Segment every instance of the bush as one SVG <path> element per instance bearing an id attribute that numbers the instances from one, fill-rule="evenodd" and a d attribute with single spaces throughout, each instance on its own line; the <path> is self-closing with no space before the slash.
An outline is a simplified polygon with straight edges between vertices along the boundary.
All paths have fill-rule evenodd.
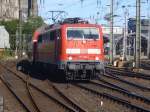
<path id="1" fill-rule="evenodd" d="M 4 51 L 1 51 L 0 58 L 1 59 L 5 59 L 3 60 L 7 59 L 12 58 L 14 57 L 14 53 L 11 49 L 5 48 Z"/>

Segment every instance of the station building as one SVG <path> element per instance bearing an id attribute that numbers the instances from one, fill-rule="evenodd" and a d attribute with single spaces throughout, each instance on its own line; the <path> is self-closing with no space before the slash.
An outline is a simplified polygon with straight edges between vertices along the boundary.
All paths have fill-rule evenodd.
<path id="1" fill-rule="evenodd" d="M 146 38 L 148 38 L 150 27 L 150 20 L 148 19 L 141 19 L 141 33 L 143 36 L 144 34 Z M 134 18 L 129 18 L 128 21 L 128 33 L 135 33 L 136 31 L 136 19 Z"/>
<path id="2" fill-rule="evenodd" d="M 128 27 L 127 44 L 126 48 L 127 50 L 127 54 L 125 55 L 130 56 L 134 56 L 135 48 L 134 49 L 135 44 L 136 32 L 136 19 L 134 18 L 129 18 L 128 21 Z M 150 20 L 146 19 L 142 19 L 141 22 L 141 56 L 145 57 L 145 56 L 147 57 L 148 46 L 149 42 L 148 44 L 148 39 L 150 39 Z M 121 55 L 123 54 L 123 46 L 124 48 L 123 44 L 124 32 L 124 28 L 122 27 L 114 27 L 113 30 L 114 28 L 113 34 L 114 32 L 114 56 Z M 110 27 L 103 27 L 104 39 L 105 45 L 104 45 L 105 47 L 106 52 L 107 50 L 106 54 L 109 54 L 109 47 L 110 31 Z"/>
<path id="3" fill-rule="evenodd" d="M 110 36 L 110 31 L 111 31 L 109 26 L 102 26 L 103 33 L 104 43 L 104 47 L 106 56 L 108 53 L 109 55 L 109 48 L 110 44 L 109 41 L 111 37 Z M 121 36 L 122 38 L 123 32 L 123 28 L 120 26 L 114 26 L 113 29 L 114 42 L 114 46 L 115 48 L 118 41 L 117 41 Z M 114 56 L 116 54 L 116 50 L 114 50 Z"/>

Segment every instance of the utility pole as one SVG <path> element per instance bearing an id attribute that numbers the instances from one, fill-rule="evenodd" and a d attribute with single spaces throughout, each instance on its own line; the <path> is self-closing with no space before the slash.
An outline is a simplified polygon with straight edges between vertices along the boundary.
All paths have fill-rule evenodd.
<path id="1" fill-rule="evenodd" d="M 140 44 L 141 38 L 141 26 L 140 13 L 140 4 L 141 0 L 136 0 L 136 42 L 135 49 L 136 47 L 135 58 L 135 67 L 138 68 L 140 67 L 140 50 L 141 52 L 140 47 L 141 42 Z"/>
<path id="2" fill-rule="evenodd" d="M 148 44 L 147 53 L 148 59 L 150 59 L 150 15 L 148 11 L 148 41 L 147 46 Z"/>
<path id="3" fill-rule="evenodd" d="M 19 42 L 20 40 L 19 45 L 19 59 L 22 55 L 22 43 L 23 45 L 22 38 L 22 11 L 21 4 L 21 0 L 19 0 Z"/>
<path id="4" fill-rule="evenodd" d="M 34 0 L 31 0 L 31 15 L 29 16 L 33 16 L 34 14 L 33 15 L 34 7 Z"/>
<path id="5" fill-rule="evenodd" d="M 127 57 L 127 38 L 128 30 L 127 25 L 128 27 L 127 23 L 128 24 L 127 22 L 128 18 L 128 8 L 127 10 L 126 6 L 122 6 L 122 7 L 124 11 L 124 22 L 125 20 L 124 25 L 124 32 L 123 45 L 123 60 L 126 61 L 126 57 L 127 59 L 126 55 Z"/>
<path id="6" fill-rule="evenodd" d="M 147 2 L 148 6 L 147 10 L 148 22 L 148 35 L 147 48 L 147 56 L 149 60 L 150 58 L 150 12 L 149 11 L 150 7 L 149 3 L 150 3 L 148 0 Z"/>
<path id="7" fill-rule="evenodd" d="M 113 31 L 113 0 L 111 0 L 110 11 L 111 12 L 110 15 L 111 15 L 110 18 L 110 64 L 114 65 L 113 64 L 114 56 L 113 57 L 114 53 L 113 55 L 114 46 L 114 42 Z"/>
<path id="8" fill-rule="evenodd" d="M 30 12 L 30 16 L 36 16 L 35 11 L 35 3 L 38 1 L 36 0 L 31 0 L 31 5 Z"/>
<path id="9" fill-rule="evenodd" d="M 2 14 L 3 16 L 2 11 L 2 1 L 0 1 L 0 9 L 1 7 L 0 12 L 0 19 L 2 19 Z"/>

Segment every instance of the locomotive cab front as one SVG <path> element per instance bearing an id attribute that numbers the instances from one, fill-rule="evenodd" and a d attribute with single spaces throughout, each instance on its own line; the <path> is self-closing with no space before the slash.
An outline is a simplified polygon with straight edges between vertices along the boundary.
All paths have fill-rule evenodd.
<path id="1" fill-rule="evenodd" d="M 64 33 L 65 31 L 65 36 L 64 40 L 62 44 L 63 44 L 63 59 L 65 63 L 65 68 L 67 79 L 81 79 L 94 78 L 104 73 L 104 56 L 102 32 L 101 27 L 97 25 L 81 24 L 79 25 L 66 25 L 65 28 Z"/>

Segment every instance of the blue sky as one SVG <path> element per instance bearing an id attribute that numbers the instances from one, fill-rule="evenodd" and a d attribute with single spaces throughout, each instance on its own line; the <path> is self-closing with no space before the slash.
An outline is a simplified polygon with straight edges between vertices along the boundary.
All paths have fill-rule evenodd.
<path id="1" fill-rule="evenodd" d="M 51 18 L 51 13 L 47 12 L 53 10 L 62 10 L 66 12 L 67 13 L 61 16 L 63 17 L 80 17 L 86 19 L 87 19 L 94 24 L 96 19 L 99 24 L 107 24 L 107 22 L 108 21 L 104 20 L 104 17 L 110 10 L 108 5 L 110 4 L 110 0 L 40 0 L 38 2 L 42 1 L 41 2 L 41 5 L 39 5 L 39 15 L 42 16 L 45 21 L 49 24 L 53 22 L 49 19 L 47 18 Z M 135 6 L 136 0 L 114 0 L 114 14 L 119 16 L 114 19 L 114 24 L 118 26 L 122 26 L 124 21 L 124 15 L 122 7 L 124 5 L 128 6 L 129 5 L 133 7 L 128 7 L 129 13 L 129 17 L 135 17 Z M 141 15 L 144 16 L 146 16 L 142 18 L 147 18 L 148 9 L 149 11 L 150 9 L 150 0 L 147 4 L 147 0 L 141 0 L 141 1 L 146 3 L 141 3 Z M 82 1 L 84 2 L 81 2 Z"/>

